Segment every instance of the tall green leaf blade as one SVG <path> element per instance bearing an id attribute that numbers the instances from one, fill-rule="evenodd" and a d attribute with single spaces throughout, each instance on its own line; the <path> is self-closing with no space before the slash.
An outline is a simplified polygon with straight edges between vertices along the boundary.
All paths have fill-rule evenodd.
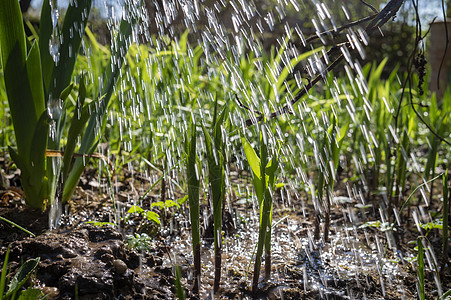
<path id="1" fill-rule="evenodd" d="M 242 145 L 245 152 L 246 158 L 251 168 L 253 175 L 253 183 L 257 198 L 260 206 L 262 204 L 264 196 L 264 186 L 262 182 L 261 168 L 260 163 L 260 158 L 259 158 L 247 139 L 243 136 L 241 136 Z"/>
<path id="2" fill-rule="evenodd" d="M 32 140 L 33 149 L 30 153 L 31 173 L 31 177 L 29 181 L 29 184 L 35 187 L 39 190 L 42 188 L 42 180 L 45 175 L 46 167 L 45 163 L 46 161 L 46 154 L 48 135 L 49 131 L 47 111 L 44 111 L 41 116 L 34 131 L 33 142 Z"/>
<path id="3" fill-rule="evenodd" d="M 51 93 L 55 97 L 59 97 L 61 93 L 70 83 L 73 71 L 77 57 L 92 4 L 92 0 L 79 0 L 77 1 L 70 1 L 65 15 L 60 37 L 62 41 L 59 50 L 59 56 L 58 61 L 53 70 L 50 84 L 54 83 L 55 85 L 49 87 L 49 94 Z"/>
<path id="4" fill-rule="evenodd" d="M 8 244 L 7 250 L 3 261 L 2 271 L 0 277 L 0 299 L 2 298 L 4 294 L 4 290 L 6 285 L 6 275 L 8 267 L 7 267 L 9 259 L 10 247 Z"/>
<path id="5" fill-rule="evenodd" d="M 80 80 L 79 94 L 78 94 L 76 110 L 70 124 L 65 151 L 64 150 L 63 163 L 62 174 L 63 182 L 65 182 L 72 166 L 72 161 L 78 137 L 80 136 L 88 121 L 91 115 L 91 112 L 94 108 L 90 105 L 82 106 L 85 100 L 86 96 L 86 89 L 83 75 Z"/>
<path id="6" fill-rule="evenodd" d="M 252 147 L 250 143 L 248 141 L 244 136 L 241 136 L 241 139 L 247 160 L 254 174 L 259 178 L 261 178 L 260 165 L 260 159 L 257 155 L 255 151 Z"/>
<path id="7" fill-rule="evenodd" d="M 130 21 L 123 19 L 120 24 L 120 30 L 115 42 L 108 65 L 103 77 L 106 84 L 103 88 L 102 93 L 103 95 L 100 99 L 96 111 L 91 114 L 87 128 L 85 130 L 83 135 L 79 152 L 83 154 L 92 154 L 95 148 L 95 144 L 99 142 L 97 138 L 98 132 L 101 127 L 104 116 L 114 90 L 114 87 L 119 77 L 120 71 L 130 44 L 129 38 L 132 32 L 132 21 L 134 25 L 139 19 L 135 16 Z M 76 158 L 67 179 L 64 183 L 63 192 L 63 202 L 69 200 L 73 193 L 83 171 L 85 167 L 84 158 Z"/>
<path id="8" fill-rule="evenodd" d="M 37 116 L 41 116 L 45 109 L 44 92 L 43 88 L 42 79 L 41 63 L 38 43 L 35 41 L 32 45 L 28 54 L 26 63 L 28 76 L 28 80 L 30 84 L 30 87 Z"/>
<path id="9" fill-rule="evenodd" d="M 33 131 L 29 128 L 34 128 L 38 118 L 33 101 L 33 97 L 28 80 L 28 76 L 26 64 L 26 46 L 24 29 L 19 4 L 17 0 L 2 0 L 0 3 L 0 37 L 1 57 L 3 68 L 5 85 L 7 93 L 11 116 L 13 123 L 18 151 L 18 155 L 22 157 L 23 163 L 27 163 L 31 146 Z"/>
<path id="10" fill-rule="evenodd" d="M 41 10 L 40 25 L 40 33 L 39 42 L 40 52 L 42 67 L 42 73 L 44 85 L 45 96 L 45 100 L 48 100 L 48 91 L 51 78 L 54 66 L 54 61 L 50 53 L 49 49 L 50 41 L 53 29 L 51 17 L 51 8 L 49 0 L 44 0 Z"/>

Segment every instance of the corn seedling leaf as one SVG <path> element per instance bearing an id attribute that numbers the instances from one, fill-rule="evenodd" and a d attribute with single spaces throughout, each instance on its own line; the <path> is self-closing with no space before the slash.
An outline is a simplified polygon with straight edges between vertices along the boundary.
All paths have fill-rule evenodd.
<path id="1" fill-rule="evenodd" d="M 417 272 L 418 274 L 419 296 L 421 300 L 425 300 L 425 287 L 424 266 L 424 249 L 421 240 L 420 236 L 417 240 L 418 249 L 418 253 L 417 258 L 418 268 Z"/>
<path id="2" fill-rule="evenodd" d="M 253 173 L 257 178 L 261 178 L 260 165 L 260 159 L 251 145 L 248 141 L 244 136 L 241 136 L 242 145 L 245 152 L 246 157 L 249 164 Z"/>

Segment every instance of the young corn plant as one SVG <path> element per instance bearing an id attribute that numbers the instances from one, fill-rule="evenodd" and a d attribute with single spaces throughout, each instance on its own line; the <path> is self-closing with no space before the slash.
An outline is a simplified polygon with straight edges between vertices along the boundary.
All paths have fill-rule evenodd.
<path id="1" fill-rule="evenodd" d="M 218 118 L 217 117 L 217 102 L 216 100 L 213 124 L 213 132 L 211 136 L 206 128 L 202 125 L 203 132 L 205 137 L 209 178 L 212 200 L 214 223 L 214 238 L 215 264 L 214 293 L 215 293 L 219 290 L 221 271 L 222 225 L 222 210 L 225 194 L 225 151 L 222 130 L 228 110 L 226 106 Z"/>
<path id="2" fill-rule="evenodd" d="M 448 237 L 449 237 L 448 233 L 449 219 L 448 221 L 449 213 L 449 200 L 450 190 L 448 184 L 448 169 L 443 176 L 443 202 L 442 225 L 442 270 L 444 270 L 446 265 L 448 262 Z"/>
<path id="3" fill-rule="evenodd" d="M 336 120 L 334 116 L 332 123 L 324 134 L 320 149 L 319 148 L 321 158 L 320 161 L 320 170 L 318 176 L 318 183 L 317 192 L 319 200 L 322 201 L 324 194 L 326 199 L 325 202 L 324 240 L 326 243 L 329 239 L 330 217 L 331 198 L 335 183 L 337 179 L 337 171 L 339 164 L 339 155 L 344 136 L 345 136 L 349 125 L 348 123 L 339 129 L 337 129 Z M 319 222 L 315 221 L 315 238 L 319 239 Z M 317 216 L 318 221 L 319 216 Z"/>
<path id="4" fill-rule="evenodd" d="M 186 144 L 185 145 L 185 150 L 187 161 L 187 171 L 188 193 L 190 212 L 193 257 L 194 263 L 194 280 L 193 289 L 194 293 L 199 294 L 201 270 L 201 264 L 200 249 L 201 245 L 200 241 L 199 210 L 199 188 L 200 182 L 199 178 L 198 157 L 196 151 L 196 125 L 193 123 L 191 131 L 191 138 L 187 134 L 185 137 Z"/>
<path id="5" fill-rule="evenodd" d="M 263 250 L 265 249 L 265 280 L 270 279 L 271 265 L 271 230 L 273 202 L 272 197 L 275 187 L 275 176 L 278 166 L 278 155 L 276 152 L 269 160 L 268 154 L 266 126 L 261 126 L 260 143 L 260 158 L 256 153 L 247 139 L 243 135 L 241 139 L 244 151 L 248 162 L 252 170 L 253 183 L 260 209 L 260 220 L 259 235 L 255 260 L 252 288 L 254 294 L 258 289 L 258 282 L 260 273 Z"/>
<path id="6" fill-rule="evenodd" d="M 419 298 L 420 300 L 424 300 L 425 298 L 425 284 L 424 255 L 424 249 L 423 244 L 421 240 L 423 238 L 419 237 L 418 236 L 417 243 L 418 250 L 417 261 L 418 267 L 417 272 L 418 278 Z"/>

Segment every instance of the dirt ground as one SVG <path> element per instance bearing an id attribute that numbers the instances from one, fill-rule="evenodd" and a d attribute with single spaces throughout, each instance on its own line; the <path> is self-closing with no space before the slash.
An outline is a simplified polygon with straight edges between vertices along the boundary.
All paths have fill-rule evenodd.
<path id="1" fill-rule="evenodd" d="M 85 173 L 72 200 L 63 205 L 58 229 L 49 232 L 48 213 L 26 208 L 20 187 L 19 172 L 11 169 L 6 159 L 0 159 L 2 179 L 0 187 L 0 216 L 14 222 L 36 234 L 34 238 L 5 222 L 0 221 L 0 258 L 3 263 L 8 244 L 11 250 L 8 264 L 11 277 L 27 259 L 41 257 L 37 270 L 27 285 L 40 288 L 49 299 L 169 299 L 175 299 L 174 264 L 181 265 L 182 281 L 188 298 L 197 299 L 190 291 L 192 284 L 192 264 L 187 204 L 166 208 L 150 206 L 163 198 L 175 200 L 184 195 L 177 191 L 171 192 L 170 182 L 158 186 L 143 201 L 140 207 L 160 214 L 161 226 L 138 215 L 128 215 L 124 213 L 130 206 L 130 195 L 142 194 L 150 185 L 147 179 L 134 176 L 127 170 L 120 171 L 116 183 L 115 210 L 112 198 L 104 192 L 105 184 L 97 179 L 96 170 L 90 169 Z M 364 226 L 380 219 L 378 197 L 370 197 L 365 207 L 360 207 L 358 201 L 346 197 L 346 185 L 340 184 L 337 189 L 331 213 L 330 241 L 313 240 L 314 208 L 305 192 L 293 193 L 289 187 L 280 190 L 275 198 L 273 222 L 272 274 L 270 281 L 260 283 L 260 291 L 256 294 L 250 293 L 253 268 L 249 266 L 258 233 L 258 220 L 254 203 L 234 189 L 229 193 L 224 215 L 223 264 L 221 288 L 215 299 L 413 299 L 417 297 L 417 280 L 415 263 L 410 262 L 416 254 L 412 242 L 420 235 L 414 223 L 406 221 L 405 227 L 396 226 L 394 231 L 384 231 L 374 226 Z M 212 229 L 208 211 L 205 204 L 201 209 L 202 239 L 202 278 L 201 299 L 212 298 L 211 290 L 213 279 Z M 436 256 L 437 263 L 441 263 L 441 230 L 431 230 L 426 236 Z M 151 238 L 140 252 L 127 246 L 128 236 L 135 233 L 146 234 Z M 433 272 L 426 267 L 426 299 L 436 298 L 438 294 Z M 443 293 L 451 288 L 451 277 L 449 266 L 441 271 L 440 280 Z M 230 177 L 234 185 L 251 189 L 249 179 L 232 171 Z"/>

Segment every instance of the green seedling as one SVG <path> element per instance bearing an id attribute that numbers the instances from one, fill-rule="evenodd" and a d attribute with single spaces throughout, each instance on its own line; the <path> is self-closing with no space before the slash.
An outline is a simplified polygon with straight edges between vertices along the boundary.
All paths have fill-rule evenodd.
<path id="1" fill-rule="evenodd" d="M 185 137 L 186 144 L 185 149 L 187 160 L 187 171 L 188 193 L 191 226 L 192 246 L 194 265 L 194 280 L 193 289 L 194 293 L 199 294 L 201 270 L 201 261 L 200 252 L 201 248 L 200 237 L 200 228 L 199 221 L 200 215 L 199 196 L 200 176 L 197 153 L 196 152 L 196 125 L 193 123 L 191 130 L 191 136 L 189 139 L 188 133 Z"/>
<path id="2" fill-rule="evenodd" d="M 41 290 L 33 288 L 29 288 L 24 291 L 21 291 L 18 296 L 19 290 L 23 287 L 38 266 L 40 258 L 30 259 L 25 262 L 10 281 L 8 285 L 8 289 L 5 293 L 6 283 L 7 264 L 8 264 L 10 248 L 8 247 L 3 264 L 2 271 L 0 278 L 0 300 L 5 299 L 36 299 L 41 298 L 42 294 Z"/>
<path id="3" fill-rule="evenodd" d="M 179 300 L 185 300 L 186 298 L 186 296 L 185 291 L 181 282 L 181 272 L 180 267 L 181 266 L 177 265 L 175 267 L 175 281 L 176 295 Z"/>
<path id="4" fill-rule="evenodd" d="M 324 241 L 328 242 L 329 238 L 330 216 L 331 196 L 335 184 L 337 171 L 339 164 L 339 155 L 342 143 L 348 129 L 349 123 L 337 130 L 335 115 L 331 124 L 325 133 L 319 149 L 322 159 L 325 163 L 319 166 L 317 194 L 320 201 L 323 201 L 323 197 L 325 193 L 325 212 L 324 235 Z M 315 225 L 315 238 L 319 239 L 319 215 L 317 215 Z M 331 176 L 326 177 L 327 173 Z"/>
<path id="5" fill-rule="evenodd" d="M 149 221 L 151 221 L 159 225 L 160 225 L 160 216 L 156 213 L 152 211 L 148 210 L 144 210 L 144 209 L 136 205 L 134 205 L 126 212 L 130 215 L 129 216 L 125 218 L 129 218 L 132 214 L 136 214 L 141 215 L 146 219 Z"/>
<path id="6" fill-rule="evenodd" d="M 135 249 L 139 251 L 144 251 L 151 250 L 150 245 L 150 241 L 151 243 L 152 239 L 148 234 L 144 233 L 141 234 L 135 233 L 135 235 L 128 235 L 127 238 L 127 247 L 131 249 Z"/>
<path id="7" fill-rule="evenodd" d="M 448 221 L 449 213 L 449 200 L 450 192 L 448 184 L 448 169 L 443 176 L 443 202 L 442 225 L 442 270 L 443 270 L 448 262 L 448 237 L 449 237 L 448 233 L 449 219 Z"/>
<path id="8" fill-rule="evenodd" d="M 256 153 L 247 139 L 243 135 L 241 139 L 246 157 L 252 171 L 253 183 L 260 209 L 260 220 L 259 235 L 255 259 L 253 279 L 252 290 L 254 293 L 257 291 L 263 251 L 265 248 L 265 279 L 269 279 L 271 270 L 271 234 L 272 210 L 273 206 L 272 199 L 272 194 L 275 189 L 275 176 L 278 166 L 278 153 L 274 154 L 269 161 L 268 154 L 266 135 L 263 131 L 267 129 L 264 125 L 261 127 L 260 142 L 260 158 Z"/>
<path id="9" fill-rule="evenodd" d="M 22 186 L 26 195 L 26 201 L 28 205 L 38 208 L 45 208 L 45 201 L 48 197 L 48 181 L 46 174 L 45 152 L 47 147 L 48 127 L 48 118 L 45 106 L 44 93 L 42 83 L 41 61 L 39 46 L 36 41 L 28 48 L 18 0 L 0 1 L 0 37 L 1 59 L 3 67 L 6 92 L 15 132 L 17 151 L 9 147 L 10 155 L 22 172 Z"/>
<path id="10" fill-rule="evenodd" d="M 225 120 L 228 110 L 226 106 L 220 115 L 217 119 L 217 100 L 215 106 L 215 110 L 213 122 L 213 131 L 212 136 L 202 124 L 202 126 L 206 144 L 207 160 L 212 201 L 214 221 L 214 238 L 215 264 L 214 293 L 216 293 L 219 289 L 221 273 L 222 223 L 222 210 L 225 193 L 225 151 L 223 143 L 222 126 Z"/>
<path id="11" fill-rule="evenodd" d="M 420 300 L 424 300 L 425 298 L 425 288 L 424 259 L 424 250 L 423 245 L 421 240 L 421 236 L 417 239 L 418 253 L 417 257 L 418 271 L 417 269 L 418 278 L 419 296 Z"/>

